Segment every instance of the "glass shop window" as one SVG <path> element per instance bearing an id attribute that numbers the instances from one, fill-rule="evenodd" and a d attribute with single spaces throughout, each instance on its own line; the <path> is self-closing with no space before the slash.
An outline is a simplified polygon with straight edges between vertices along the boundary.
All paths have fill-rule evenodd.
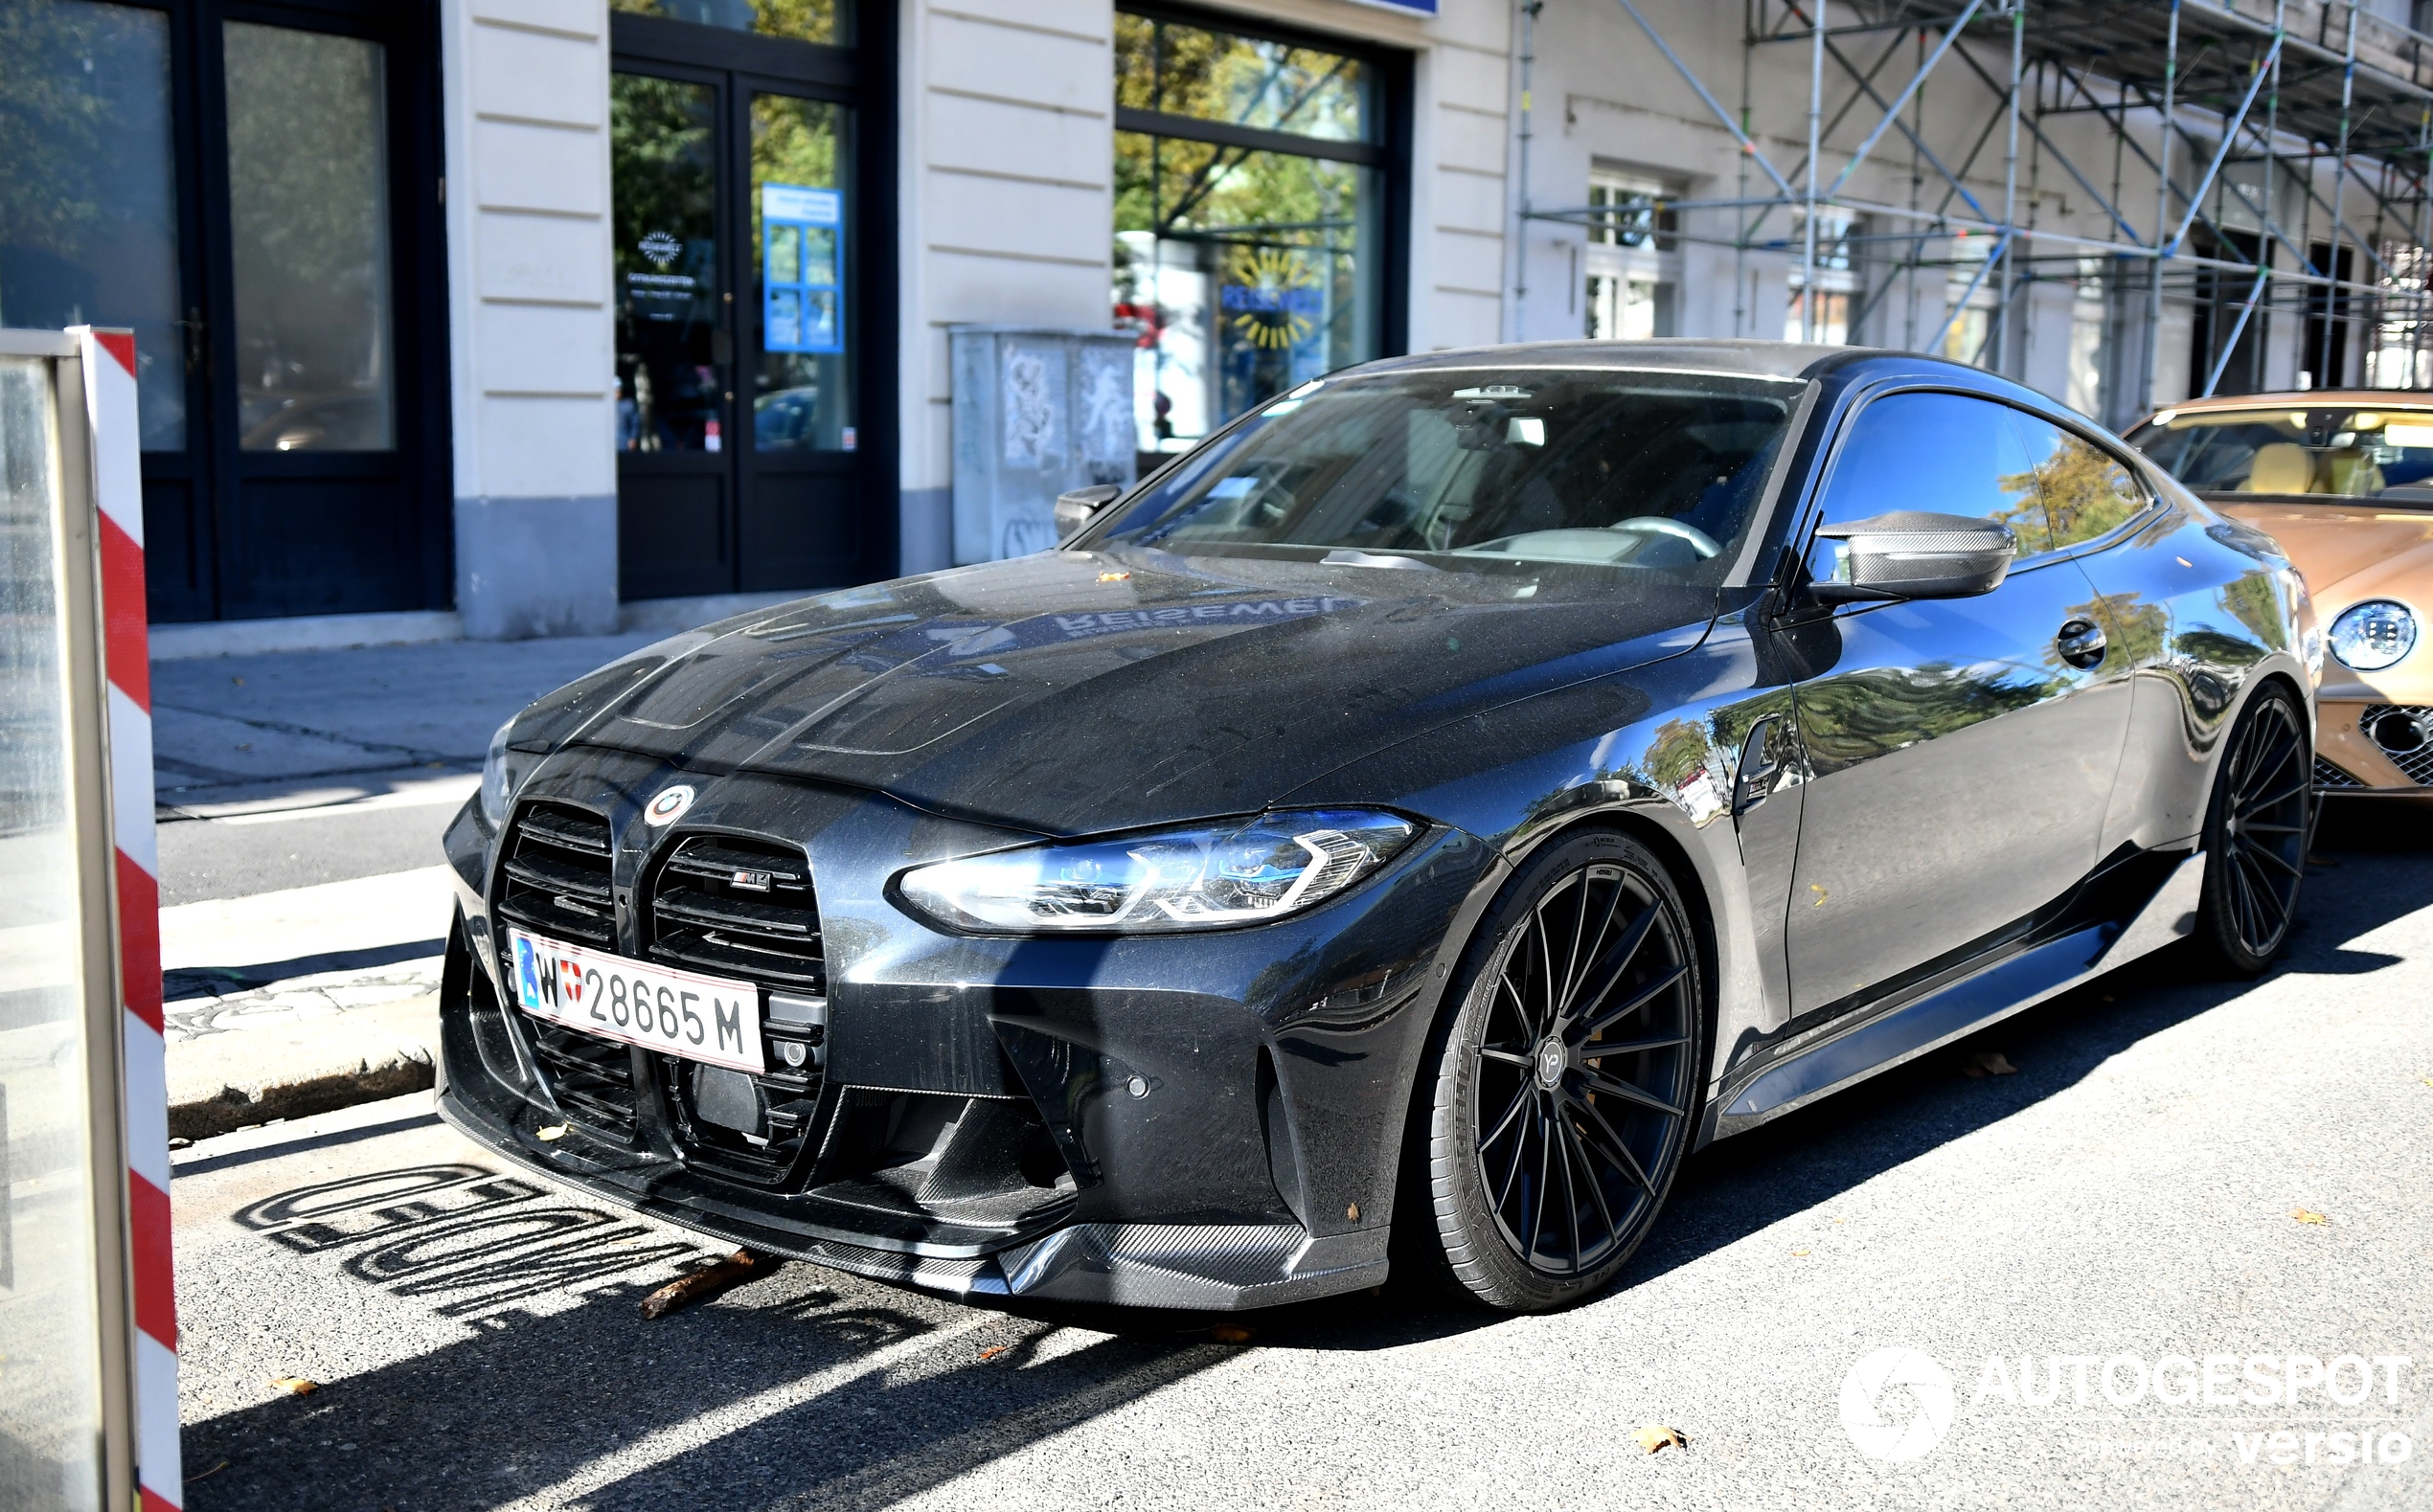
<path id="1" fill-rule="evenodd" d="M 1140 452 L 1184 451 L 1231 418 L 1316 376 L 1379 355 L 1384 158 L 1375 70 L 1357 56 L 1159 18 L 1118 13 L 1116 22 L 1115 214 L 1113 311 L 1117 327 L 1137 332 L 1135 413 Z"/>

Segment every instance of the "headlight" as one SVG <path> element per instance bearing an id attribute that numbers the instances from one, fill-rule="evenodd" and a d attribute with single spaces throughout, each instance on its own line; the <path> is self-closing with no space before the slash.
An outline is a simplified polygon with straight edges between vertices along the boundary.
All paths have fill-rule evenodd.
<path id="1" fill-rule="evenodd" d="M 1026 934 L 1076 932 L 1161 933 L 1261 922 L 1301 912 L 1345 891 L 1376 869 L 1410 842 L 1420 826 L 1394 815 L 1371 811 L 1324 810 L 1274 814 L 1122 838 L 1032 846 L 927 866 L 906 873 L 898 885 L 905 902 L 943 924 L 964 930 Z"/>
<path id="2" fill-rule="evenodd" d="M 536 758 L 527 754 L 511 750 L 508 741 L 514 720 L 511 719 L 493 734 L 486 756 L 480 791 L 482 813 L 493 831 L 505 824 L 515 791 Z"/>
<path id="3" fill-rule="evenodd" d="M 2391 600 L 2370 600 L 2351 607 L 2334 620 L 2330 636 L 2330 652 L 2343 664 L 2355 670 L 2370 672 L 2388 668 L 2409 654 L 2419 636 L 2415 618 L 2409 608 Z"/>

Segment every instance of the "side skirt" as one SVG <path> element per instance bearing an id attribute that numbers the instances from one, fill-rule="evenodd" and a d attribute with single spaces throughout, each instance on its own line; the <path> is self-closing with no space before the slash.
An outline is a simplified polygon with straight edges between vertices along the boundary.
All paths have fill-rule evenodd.
<path id="1" fill-rule="evenodd" d="M 2007 957 L 1988 968 L 1887 1010 L 1790 1057 L 1769 1063 L 1713 1101 L 1711 1139 L 1743 1132 L 1944 1046 L 2193 934 L 2207 858 L 2200 850 L 2183 859 L 2133 917 L 2082 928 Z"/>

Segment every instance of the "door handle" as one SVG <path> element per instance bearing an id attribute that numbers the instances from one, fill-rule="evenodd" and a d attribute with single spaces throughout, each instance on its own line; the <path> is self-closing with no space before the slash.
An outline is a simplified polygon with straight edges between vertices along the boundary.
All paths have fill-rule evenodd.
<path id="1" fill-rule="evenodd" d="M 2092 620 L 2075 616 L 2061 626 L 2055 643 L 2058 651 L 2066 663 L 2079 669 L 2089 669 L 2100 664 L 2105 656 L 2108 643 L 2103 628 Z"/>

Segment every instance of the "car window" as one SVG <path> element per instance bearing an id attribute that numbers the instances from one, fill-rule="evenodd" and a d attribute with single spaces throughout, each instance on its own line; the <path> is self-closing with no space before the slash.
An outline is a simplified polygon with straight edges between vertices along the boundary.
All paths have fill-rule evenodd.
<path id="1" fill-rule="evenodd" d="M 1821 523 L 1837 525 L 1890 512 L 1914 510 L 1986 517 L 2006 524 L 2017 533 L 2022 557 L 2052 549 L 2035 470 L 2010 408 L 1988 400 L 1948 393 L 1911 392 L 1887 395 L 1868 403 L 1854 418 L 1833 463 L 1824 493 Z M 1820 543 L 1809 563 L 1812 576 L 1831 575 L 1830 543 Z"/>
<path id="2" fill-rule="evenodd" d="M 2063 549 L 2103 536 L 2141 512 L 2148 501 L 2146 490 L 2126 464 L 2106 450 L 2075 434 L 2035 416 L 2014 410 L 2013 416 L 2040 493 L 2054 549 Z"/>
<path id="3" fill-rule="evenodd" d="M 2418 503 L 2433 495 L 2433 412 L 2342 405 L 2307 406 L 2302 397 L 2281 405 L 2165 412 L 2128 435 L 2129 443 L 2195 492 L 2394 498 Z"/>
<path id="4" fill-rule="evenodd" d="M 1547 565 L 1648 575 L 1695 587 L 1719 584 L 1738 559 L 1805 383 L 1696 371 L 1431 369 L 1327 380 L 1266 406 L 1253 423 L 1144 489 L 1116 517 L 1075 541 L 1076 547 L 1139 546 L 1194 554 L 1354 551 L 1420 558 L 1430 566 L 1493 572 Z"/>

